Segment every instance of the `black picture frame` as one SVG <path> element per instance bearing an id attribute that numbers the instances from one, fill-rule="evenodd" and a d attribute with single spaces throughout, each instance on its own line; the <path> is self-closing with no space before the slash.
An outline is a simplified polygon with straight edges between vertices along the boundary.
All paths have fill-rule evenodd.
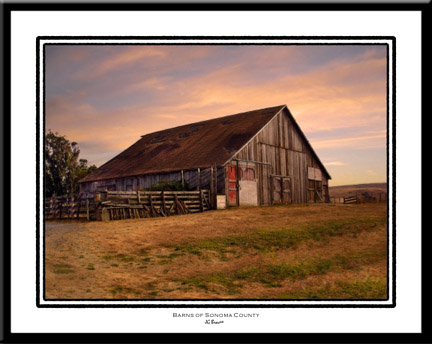
<path id="1" fill-rule="evenodd" d="M 11 196 L 13 192 L 10 187 L 11 175 L 11 71 L 11 14 L 15 11 L 76 11 L 80 10 L 99 11 L 145 11 L 168 10 L 183 11 L 187 10 L 196 11 L 244 10 L 251 11 L 363 11 L 367 10 L 388 11 L 422 11 L 422 112 L 427 113 L 428 107 L 426 99 L 429 53 L 427 49 L 429 35 L 430 3 L 365 3 L 326 3 L 304 4 L 272 3 L 262 4 L 254 3 L 248 4 L 196 3 L 173 3 L 169 4 L 155 3 L 130 3 L 126 4 L 116 3 L 28 3 L 8 2 L 1 4 L 2 26 L 2 53 L 3 61 L 1 75 L 3 81 L 0 101 L 3 105 L 1 152 L 1 169 L 2 175 L 0 187 L 1 203 L 0 214 L 3 224 L 3 230 L 0 235 L 3 250 L 0 259 L 1 272 L 0 279 L 0 306 L 1 314 L 0 341 L 7 343 L 18 342 L 98 342 L 103 343 L 132 342 L 213 342 L 297 342 L 301 343 L 340 342 L 426 343 L 432 342 L 431 333 L 425 321 L 429 312 L 427 297 L 422 297 L 422 333 L 342 333 L 285 333 L 281 334 L 271 333 L 158 333 L 151 334 L 127 333 L 58 333 L 12 333 L 10 315 L 12 310 L 10 301 L 11 287 L 11 222 Z M 427 268 L 426 233 L 422 230 L 422 276 Z M 425 278 L 422 278 L 422 290 L 427 290 Z"/>

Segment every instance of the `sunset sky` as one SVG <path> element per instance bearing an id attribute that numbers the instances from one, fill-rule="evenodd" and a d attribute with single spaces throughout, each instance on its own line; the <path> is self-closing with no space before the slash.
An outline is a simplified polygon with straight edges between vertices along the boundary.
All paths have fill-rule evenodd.
<path id="1" fill-rule="evenodd" d="M 329 186 L 386 181 L 386 89 L 387 51 L 385 45 L 331 45 L 299 46 L 193 45 L 177 46 L 143 45 L 139 46 L 123 45 L 45 45 L 46 128 L 58 133 L 79 144 L 82 157 L 99 166 L 133 144 L 144 134 L 180 125 L 266 107 L 286 104 L 332 177 Z"/>

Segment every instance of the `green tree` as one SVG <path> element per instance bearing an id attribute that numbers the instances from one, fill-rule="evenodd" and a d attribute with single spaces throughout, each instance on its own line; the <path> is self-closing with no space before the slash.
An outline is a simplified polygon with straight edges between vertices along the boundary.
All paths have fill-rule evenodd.
<path id="1" fill-rule="evenodd" d="M 71 142 L 62 136 L 49 130 L 45 136 L 45 195 L 50 198 L 53 194 L 57 195 L 72 194 L 79 192 L 78 180 L 84 177 L 96 169 L 96 165 L 88 166 L 87 159 L 79 159 L 80 150 L 77 142 Z"/>

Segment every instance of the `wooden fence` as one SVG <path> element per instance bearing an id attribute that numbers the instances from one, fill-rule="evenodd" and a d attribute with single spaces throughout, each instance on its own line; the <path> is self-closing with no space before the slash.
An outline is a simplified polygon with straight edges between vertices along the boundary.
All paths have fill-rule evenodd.
<path id="1" fill-rule="evenodd" d="M 329 201 L 333 204 L 348 204 L 359 203 L 359 198 L 356 196 L 350 196 L 346 197 L 330 197 Z"/>
<path id="2" fill-rule="evenodd" d="M 358 199 L 357 196 L 350 196 L 348 197 L 331 197 L 329 198 L 329 202 L 333 204 L 347 204 L 358 203 Z"/>
<path id="3" fill-rule="evenodd" d="M 95 219 L 95 215 L 97 206 L 94 197 L 87 194 L 80 194 L 76 195 L 68 195 L 53 197 L 45 200 L 45 219 L 86 219 L 88 220 Z"/>
<path id="4" fill-rule="evenodd" d="M 132 218 L 167 216 L 201 212 L 211 209 L 209 191 L 207 190 L 201 190 L 197 191 L 107 191 L 99 193 L 102 206 L 102 216 L 104 220 L 112 220 Z"/>
<path id="5" fill-rule="evenodd" d="M 344 197 L 344 202 L 342 203 L 346 204 L 349 204 L 358 203 L 358 197 L 356 196 L 351 196 L 349 197 Z"/>
<path id="6" fill-rule="evenodd" d="M 210 195 L 209 190 L 201 190 L 197 191 L 106 191 L 68 196 L 62 196 L 54 197 L 45 201 L 45 219 L 74 219 L 101 220 L 114 220 L 138 218 L 166 216 L 185 214 L 205 211 L 211 209 Z"/>
<path id="7" fill-rule="evenodd" d="M 343 197 L 330 197 L 330 203 L 337 204 L 343 204 L 364 203 L 375 203 L 386 202 L 387 200 L 387 193 L 383 192 L 379 193 L 375 193 L 371 195 L 358 195 Z"/>
<path id="8" fill-rule="evenodd" d="M 330 203 L 335 204 L 343 204 L 344 202 L 344 197 L 330 197 L 329 200 Z"/>

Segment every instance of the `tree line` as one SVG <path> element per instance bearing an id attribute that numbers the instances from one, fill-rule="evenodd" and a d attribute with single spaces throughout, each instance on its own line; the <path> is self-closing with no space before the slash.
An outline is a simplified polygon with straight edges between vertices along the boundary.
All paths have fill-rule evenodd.
<path id="1" fill-rule="evenodd" d="M 75 194 L 79 192 L 79 185 L 78 181 L 98 168 L 94 165 L 88 165 L 88 161 L 79 157 L 80 150 L 77 142 L 71 142 L 64 136 L 60 135 L 56 132 L 54 133 L 49 129 L 45 136 L 45 171 L 44 175 L 45 181 L 45 196 L 50 197 L 54 195 L 58 195 Z"/>

